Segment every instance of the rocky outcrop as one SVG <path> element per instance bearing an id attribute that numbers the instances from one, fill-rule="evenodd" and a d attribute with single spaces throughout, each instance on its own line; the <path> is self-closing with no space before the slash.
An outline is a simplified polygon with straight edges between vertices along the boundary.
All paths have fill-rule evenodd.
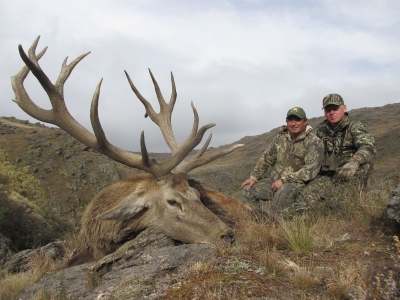
<path id="1" fill-rule="evenodd" d="M 50 243 L 46 246 L 35 249 L 29 249 L 21 251 L 12 256 L 9 260 L 6 261 L 1 272 L 15 273 L 25 271 L 29 266 L 30 259 L 35 255 L 42 253 L 49 259 L 56 259 L 61 258 L 64 254 L 64 247 L 62 241 L 60 241 Z"/>
<path id="2" fill-rule="evenodd" d="M 400 183 L 395 190 L 393 190 L 391 199 L 390 199 L 386 208 L 386 209 L 383 214 L 382 219 L 388 228 L 397 231 L 395 232 L 399 231 L 400 227 Z"/>
<path id="3" fill-rule="evenodd" d="M 182 244 L 176 245 L 174 241 L 162 234 L 149 230 L 145 230 L 134 239 L 128 242 L 118 250 L 98 261 L 65 269 L 36 283 L 24 289 L 17 298 L 23 300 L 33 299 L 39 292 L 44 293 L 53 299 L 145 299 L 158 299 L 164 295 L 169 287 L 187 276 L 191 265 L 195 263 L 206 259 L 209 261 L 214 259 L 211 245 L 197 244 Z"/>

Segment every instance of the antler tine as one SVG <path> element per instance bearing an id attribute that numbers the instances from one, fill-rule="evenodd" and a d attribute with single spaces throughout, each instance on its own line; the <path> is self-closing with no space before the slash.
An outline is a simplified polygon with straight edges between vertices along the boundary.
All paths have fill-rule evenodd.
<path id="1" fill-rule="evenodd" d="M 92 52 L 86 52 L 73 60 L 69 65 L 67 63 L 68 57 L 65 58 L 62 65 L 62 68 L 55 84 L 55 86 L 61 95 L 64 95 L 63 88 L 64 90 L 64 85 L 69 76 L 77 64 L 85 57 Z"/>
<path id="2" fill-rule="evenodd" d="M 32 45 L 31 46 L 28 51 L 28 55 L 29 57 L 36 66 L 39 67 L 38 60 L 35 54 L 36 52 L 36 50 L 40 37 L 39 35 L 34 41 Z M 19 46 L 21 46 L 20 44 Z"/>
<path id="3" fill-rule="evenodd" d="M 175 100 L 171 101 L 168 103 L 166 103 L 162 95 L 161 91 L 157 82 L 150 69 L 148 69 L 154 86 L 158 101 L 160 105 L 161 110 L 167 110 L 168 112 L 172 112 L 175 102 Z M 176 99 L 177 96 L 176 89 L 173 78 L 172 72 L 171 71 L 172 85 L 172 92 L 171 99 L 174 98 Z"/>
<path id="4" fill-rule="evenodd" d="M 26 66 L 24 66 L 18 74 L 23 81 L 29 73 L 30 71 L 30 69 Z M 37 55 L 36 56 L 36 61 L 37 61 L 44 55 L 47 50 L 48 47 L 47 46 Z"/>
<path id="5" fill-rule="evenodd" d="M 192 130 L 188 138 L 188 139 L 193 138 L 196 134 L 198 130 L 199 118 L 197 110 L 194 105 L 193 101 L 191 101 L 191 105 L 193 112 L 194 116 L 194 120 Z"/>
<path id="6" fill-rule="evenodd" d="M 106 148 L 109 143 L 108 142 L 105 136 L 105 134 L 100 122 L 98 111 L 98 107 L 100 92 L 101 86 L 103 79 L 101 79 L 97 86 L 91 102 L 90 116 L 92 127 L 97 140 L 98 148 Z"/>
<path id="7" fill-rule="evenodd" d="M 169 105 L 173 108 L 175 104 L 177 97 L 176 87 L 173 74 L 171 71 L 171 81 L 172 89 Z"/>
<path id="8" fill-rule="evenodd" d="M 210 133 L 210 134 L 204 145 L 202 147 L 194 156 L 195 159 L 200 157 L 204 154 L 207 149 L 212 138 L 212 133 Z"/>
<path id="9" fill-rule="evenodd" d="M 239 148 L 244 147 L 244 144 L 237 144 L 225 149 L 222 149 L 218 151 L 207 153 L 203 158 L 202 156 L 207 148 L 208 144 L 211 139 L 211 134 L 210 136 L 206 143 L 199 152 L 194 155 L 183 162 L 175 169 L 175 171 L 180 172 L 186 172 L 186 173 L 196 168 L 206 164 L 216 159 L 232 152 Z"/>
<path id="10" fill-rule="evenodd" d="M 151 166 L 150 159 L 145 143 L 145 140 L 144 131 L 141 132 L 141 137 L 140 141 L 142 157 L 143 163 L 147 166 Z"/>
<path id="11" fill-rule="evenodd" d="M 149 116 L 152 120 L 152 121 L 156 123 L 156 120 L 154 120 L 153 121 L 152 116 L 156 114 L 156 113 L 152 107 L 152 106 L 140 93 L 135 86 L 126 70 L 124 70 L 126 76 L 131 88 L 139 100 L 141 101 L 145 108 L 146 112 L 146 117 Z"/>

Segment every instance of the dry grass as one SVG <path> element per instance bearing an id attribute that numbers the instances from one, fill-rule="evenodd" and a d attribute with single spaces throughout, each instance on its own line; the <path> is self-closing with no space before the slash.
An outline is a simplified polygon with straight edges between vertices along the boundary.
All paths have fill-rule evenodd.
<path id="1" fill-rule="evenodd" d="M 37 281 L 56 272 L 61 269 L 62 263 L 61 261 L 55 261 L 47 257 L 43 251 L 39 251 L 39 253 L 30 257 L 30 259 L 27 270 L 24 272 L 13 274 L 6 273 L 0 281 L 0 300 L 15 299 L 21 290 L 25 287 L 31 285 Z M 39 299 L 45 299 L 44 297 Z"/>
<path id="2" fill-rule="evenodd" d="M 308 215 L 299 215 L 288 221 L 282 221 L 280 229 L 281 229 L 281 234 L 287 244 L 292 251 L 296 253 L 310 253 L 312 245 L 312 241 L 311 228 L 308 222 Z"/>
<path id="3" fill-rule="evenodd" d="M 263 250 L 267 248 L 276 247 L 281 248 L 284 244 L 284 240 L 279 235 L 278 229 L 274 222 L 270 222 L 261 218 L 256 216 L 254 217 L 246 213 L 242 213 L 236 217 L 235 229 L 236 233 L 236 245 L 240 247 L 243 254 L 251 256 L 255 251 Z"/>
<path id="4" fill-rule="evenodd" d="M 307 215 L 299 216 L 289 220 L 270 222 L 241 214 L 235 226 L 237 239 L 232 247 L 225 249 L 217 246 L 216 255 L 225 263 L 218 265 L 209 265 L 204 262 L 192 268 L 190 278 L 168 290 L 166 299 L 247 299 L 252 297 L 271 296 L 275 293 L 278 299 L 346 299 L 351 295 L 357 299 L 394 299 L 393 283 L 399 270 L 398 265 L 400 258 L 400 241 L 393 237 L 393 242 L 378 229 L 372 229 L 373 225 L 383 212 L 393 186 L 376 185 L 360 192 L 355 188 L 351 188 L 346 191 L 336 189 L 335 193 L 341 197 L 333 199 L 333 203 L 325 203 Z M 319 213 L 321 209 L 328 209 L 323 214 Z M 260 289 L 260 284 L 269 288 Z"/>
<path id="5" fill-rule="evenodd" d="M 65 233 L 63 238 L 64 242 L 65 255 L 65 259 L 68 260 L 73 256 L 78 253 L 82 251 L 86 248 L 86 245 L 79 232 L 68 232 L 66 233 Z"/>

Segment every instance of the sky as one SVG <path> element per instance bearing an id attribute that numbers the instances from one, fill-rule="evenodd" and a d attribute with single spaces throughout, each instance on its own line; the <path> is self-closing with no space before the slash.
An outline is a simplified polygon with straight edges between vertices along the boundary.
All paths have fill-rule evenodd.
<path id="1" fill-rule="evenodd" d="M 148 152 L 169 152 L 168 148 L 157 126 L 148 118 L 144 118 L 145 109 L 132 91 L 124 73 L 126 69 L 139 91 L 158 111 L 159 107 L 148 69 L 152 71 L 166 100 L 171 96 L 171 71 L 174 76 L 178 95 L 172 119 L 175 138 L 181 143 L 189 135 L 193 123 L 192 100 L 200 116 L 200 126 L 214 122 L 216 126 L 208 130 L 202 142 L 212 133 L 211 146 L 216 147 L 237 141 L 242 137 L 262 134 L 285 123 L 286 113 L 290 108 L 298 106 L 304 108 L 309 118 L 322 116 L 322 98 L 330 93 L 339 93 L 343 97 L 348 109 L 379 106 L 400 101 L 400 0 L 331 1 L 217 0 L 188 1 L 178 0 L 113 0 L 58 1 L 50 0 L 0 0 L 0 46 L 2 50 L 0 61 L 0 116 L 10 117 L 37 122 L 23 111 L 12 100 L 14 96 L 10 80 L 24 65 L 18 53 L 19 43 L 26 52 L 39 34 L 38 52 L 48 45 L 47 53 L 38 62 L 53 84 L 58 77 L 64 58 L 68 56 L 68 62 L 86 52 L 92 52 L 78 64 L 65 84 L 64 93 L 65 102 L 72 116 L 91 132 L 90 105 L 97 83 L 103 78 L 99 106 L 100 120 L 108 140 L 116 146 L 126 150 L 139 151 L 140 132 L 144 130 Z M 42 108 L 51 109 L 50 101 L 33 75 L 29 74 L 24 83 L 31 99 Z"/>

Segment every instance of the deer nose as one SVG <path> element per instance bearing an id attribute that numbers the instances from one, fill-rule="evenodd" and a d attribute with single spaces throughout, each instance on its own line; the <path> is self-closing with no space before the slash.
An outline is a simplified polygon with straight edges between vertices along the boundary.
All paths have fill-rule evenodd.
<path id="1" fill-rule="evenodd" d="M 225 242 L 233 243 L 235 236 L 234 232 L 232 231 L 234 230 L 229 229 L 225 231 L 221 236 L 221 240 Z"/>

